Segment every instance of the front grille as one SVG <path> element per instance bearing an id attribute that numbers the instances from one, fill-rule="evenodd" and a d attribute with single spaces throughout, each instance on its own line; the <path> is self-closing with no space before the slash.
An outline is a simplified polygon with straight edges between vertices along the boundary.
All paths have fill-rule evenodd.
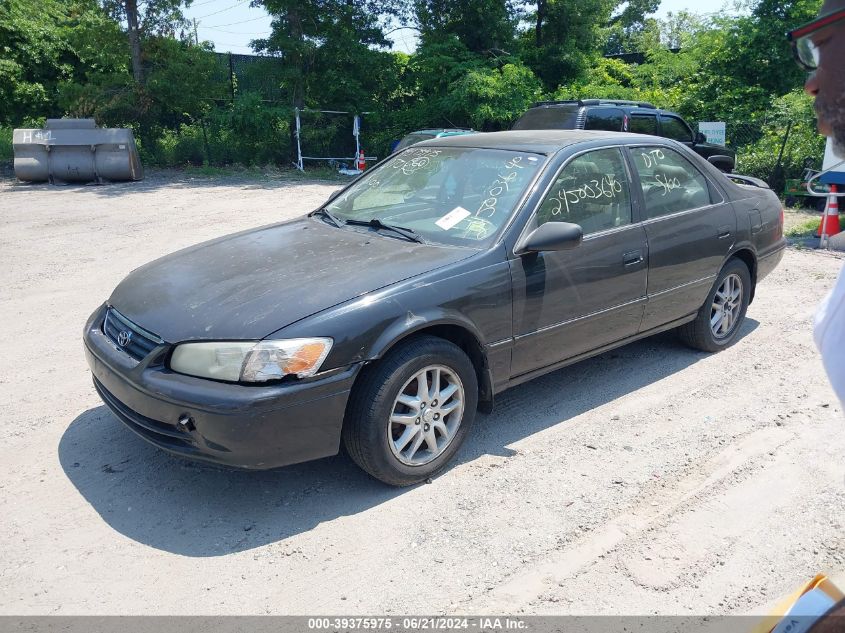
<path id="1" fill-rule="evenodd" d="M 138 326 L 111 307 L 107 311 L 103 327 L 104 334 L 118 347 L 137 360 L 142 360 L 154 349 L 163 343 L 162 339 Z"/>

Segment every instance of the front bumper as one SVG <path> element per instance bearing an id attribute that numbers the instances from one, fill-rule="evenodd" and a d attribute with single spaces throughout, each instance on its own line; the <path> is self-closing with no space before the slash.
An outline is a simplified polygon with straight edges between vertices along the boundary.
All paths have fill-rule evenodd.
<path id="1" fill-rule="evenodd" d="M 167 345 L 160 346 L 139 362 L 121 350 L 103 333 L 104 304 L 89 318 L 84 331 L 84 343 L 87 362 L 92 372 L 96 390 L 104 402 L 124 424 L 144 439 L 162 449 L 181 456 L 245 469 L 267 469 L 334 455 L 339 449 L 341 427 L 349 394 L 360 366 L 356 365 L 319 374 L 309 379 L 266 386 L 256 386 L 224 383 L 178 374 L 168 369 L 161 361 L 166 353 Z M 179 418 L 186 415 L 191 417 L 190 430 L 176 424 Z"/>

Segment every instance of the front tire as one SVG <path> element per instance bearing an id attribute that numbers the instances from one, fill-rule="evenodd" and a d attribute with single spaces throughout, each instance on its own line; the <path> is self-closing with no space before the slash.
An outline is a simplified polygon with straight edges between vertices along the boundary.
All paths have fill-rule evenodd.
<path id="1" fill-rule="evenodd" d="M 407 486 L 426 480 L 444 469 L 467 436 L 475 416 L 478 400 L 478 384 L 475 369 L 466 354 L 450 341 L 430 336 L 421 336 L 399 346 L 366 371 L 353 390 L 344 423 L 342 437 L 347 452 L 360 467 L 376 479 L 393 486 Z"/>
<path id="2" fill-rule="evenodd" d="M 684 342 L 695 349 L 711 352 L 717 352 L 729 346 L 735 342 L 744 320 L 751 294 L 751 279 L 749 270 L 745 263 L 738 259 L 731 259 L 725 264 L 708 296 L 694 320 L 680 327 L 677 331 Z"/>

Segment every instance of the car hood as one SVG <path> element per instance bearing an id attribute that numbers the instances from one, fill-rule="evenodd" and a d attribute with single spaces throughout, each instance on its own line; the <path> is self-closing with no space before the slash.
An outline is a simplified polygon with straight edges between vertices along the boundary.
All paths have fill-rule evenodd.
<path id="1" fill-rule="evenodd" d="M 333 227 L 318 219 L 303 218 L 295 221 L 246 231 L 184 249 L 138 268 L 119 284 L 108 303 L 138 325 L 172 343 L 187 340 L 260 339 L 283 327 L 317 312 L 369 292 L 469 257 L 477 251 L 469 249 L 415 243 L 363 230 Z"/>

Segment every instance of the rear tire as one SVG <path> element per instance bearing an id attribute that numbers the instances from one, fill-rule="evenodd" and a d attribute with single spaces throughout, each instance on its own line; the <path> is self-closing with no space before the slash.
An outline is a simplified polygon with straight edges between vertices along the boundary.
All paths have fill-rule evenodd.
<path id="1" fill-rule="evenodd" d="M 475 416 L 478 400 L 478 384 L 475 369 L 466 354 L 453 343 L 436 337 L 422 336 L 402 344 L 366 370 L 352 392 L 342 432 L 343 443 L 348 453 L 359 466 L 376 479 L 393 486 L 406 486 L 424 481 L 444 470 L 468 434 Z"/>
<path id="2" fill-rule="evenodd" d="M 714 352 L 720 351 L 734 343 L 743 324 L 751 294 L 751 279 L 749 270 L 745 263 L 738 259 L 730 259 L 720 272 L 714 285 L 694 320 L 678 328 L 679 337 L 689 346 L 703 351 Z"/>

